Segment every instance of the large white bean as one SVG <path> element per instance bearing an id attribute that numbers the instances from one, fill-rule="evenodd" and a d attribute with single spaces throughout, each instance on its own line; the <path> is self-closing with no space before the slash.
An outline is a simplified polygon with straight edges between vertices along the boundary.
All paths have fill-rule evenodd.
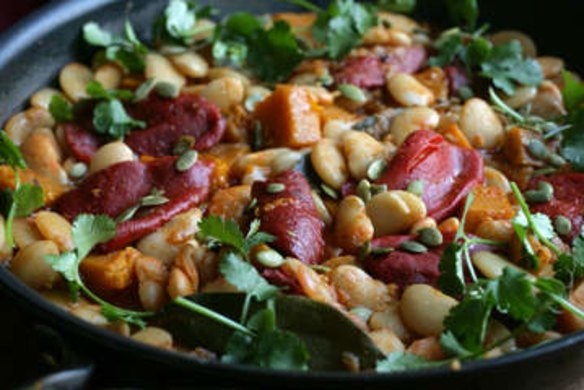
<path id="1" fill-rule="evenodd" d="M 58 95 L 63 96 L 61 92 L 53 88 L 43 88 L 32 95 L 30 99 L 30 103 L 32 107 L 36 107 L 48 110 L 51 101 L 54 95 Z"/>
<path id="2" fill-rule="evenodd" d="M 475 234 L 480 237 L 486 239 L 508 243 L 512 241 L 515 236 L 515 232 L 512 225 L 511 221 L 507 220 L 494 220 L 488 219 L 483 221 L 479 224 L 475 230 Z"/>
<path id="3" fill-rule="evenodd" d="M 316 172 L 325 184 L 335 189 L 340 189 L 344 183 L 348 180 L 348 172 L 344 157 L 340 149 L 333 140 L 323 138 L 313 147 L 311 155 L 311 162 Z"/>
<path id="4" fill-rule="evenodd" d="M 59 250 L 63 252 L 72 250 L 74 247 L 72 236 L 72 226 L 69 221 L 59 214 L 51 211 L 39 211 L 34 217 L 34 221 L 37 228 L 41 235 L 46 239 L 52 241 L 57 244 Z"/>
<path id="5" fill-rule="evenodd" d="M 547 56 L 549 57 L 538 57 L 537 60 L 542 70 L 543 75 L 545 79 L 550 79 L 560 74 L 564 67 L 564 61 L 560 58 Z"/>
<path id="6" fill-rule="evenodd" d="M 425 107 L 413 107 L 405 110 L 396 116 L 393 120 L 390 128 L 390 132 L 393 142 L 398 146 L 402 144 L 411 133 L 420 130 L 434 130 L 438 125 L 440 120 L 440 116 L 436 110 Z"/>
<path id="7" fill-rule="evenodd" d="M 394 235 L 408 230 L 417 222 L 426 217 L 427 211 L 424 202 L 417 196 L 411 193 L 404 191 L 388 191 L 376 195 L 367 204 L 366 209 L 375 229 L 375 236 L 378 237 L 389 235 Z"/>
<path id="8" fill-rule="evenodd" d="M 375 330 L 369 333 L 369 336 L 377 347 L 386 355 L 390 354 L 394 352 L 403 352 L 405 349 L 403 342 L 398 338 L 396 334 L 389 329 L 384 328 L 384 329 Z"/>
<path id="9" fill-rule="evenodd" d="M 457 305 L 457 301 L 428 285 L 420 284 L 417 284 L 407 287 L 404 292 L 400 304 L 400 311 L 403 320 L 407 327 L 416 333 L 423 336 L 435 336 L 440 334 L 443 330 L 443 321 L 448 314 L 451 308 Z"/>
<path id="10" fill-rule="evenodd" d="M 519 42 L 522 48 L 523 54 L 528 57 L 537 57 L 537 48 L 534 42 L 531 37 L 524 33 L 519 31 L 509 30 L 504 30 L 496 33 L 492 34 L 489 38 L 492 43 L 497 45 L 507 43 L 515 40 Z"/>
<path id="11" fill-rule="evenodd" d="M 323 130 L 323 137 L 326 138 L 331 139 L 340 144 L 341 144 L 344 136 L 346 132 L 351 130 L 353 123 L 341 120 L 334 119 L 336 120 L 330 120 L 324 125 Z"/>
<path id="12" fill-rule="evenodd" d="M 566 111 L 564 107 L 562 93 L 559 88 L 555 83 L 546 80 L 540 85 L 536 97 L 532 100 L 531 113 L 534 115 L 546 119 L 552 120 L 566 114 Z"/>
<path id="13" fill-rule="evenodd" d="M 99 148 L 93 157 L 90 164 L 89 173 L 92 174 L 108 167 L 123 162 L 135 160 L 133 151 L 122 141 L 116 141 L 107 144 Z"/>
<path id="14" fill-rule="evenodd" d="M 303 153 L 296 151 L 290 150 L 281 153 L 275 157 L 271 163 L 272 173 L 276 175 L 284 172 L 294 168 L 299 161 L 303 158 Z"/>
<path id="15" fill-rule="evenodd" d="M 61 88 L 72 101 L 76 102 L 88 97 L 87 91 L 86 91 L 88 83 L 93 79 L 93 74 L 87 66 L 79 63 L 70 63 L 61 70 L 59 77 L 59 81 Z"/>
<path id="16" fill-rule="evenodd" d="M 242 103 L 245 96 L 245 90 L 244 85 L 241 80 L 233 77 L 223 77 L 211 81 L 206 87 L 201 90 L 200 95 L 218 106 L 223 112 L 227 112 L 234 105 Z"/>
<path id="17" fill-rule="evenodd" d="M 511 193 L 511 188 L 510 183 L 507 177 L 500 171 L 494 168 L 490 167 L 484 167 L 485 181 L 485 185 L 495 187 L 502 189 L 505 193 Z"/>
<path id="18" fill-rule="evenodd" d="M 339 246 L 348 252 L 352 253 L 362 246 L 366 242 L 372 239 L 374 234 L 374 228 L 372 223 L 366 212 L 365 204 L 359 197 L 351 195 L 344 198 L 338 206 L 335 216 L 335 220 L 333 233 L 335 241 Z"/>
<path id="19" fill-rule="evenodd" d="M 433 92 L 421 83 L 413 76 L 405 73 L 398 73 L 390 78 L 387 82 L 387 88 L 392 97 L 401 105 L 406 107 L 419 106 L 428 106 L 434 103 L 435 98 Z"/>
<path id="20" fill-rule="evenodd" d="M 119 87 L 121 83 L 123 77 L 123 73 L 121 69 L 116 65 L 112 63 L 107 63 L 100 66 L 95 72 L 95 80 L 99 82 L 104 88 L 109 89 L 115 89 Z"/>
<path id="21" fill-rule="evenodd" d="M 505 103 L 511 107 L 515 109 L 520 108 L 530 103 L 535 97 L 537 93 L 537 88 L 533 86 L 522 86 L 517 88 L 514 94 L 509 97 L 505 98 Z"/>
<path id="22" fill-rule="evenodd" d="M 479 148 L 491 149 L 500 145 L 504 138 L 504 129 L 500 119 L 488 103 L 478 98 L 474 98 L 467 101 L 462 108 L 460 116 L 460 127 L 464 134 L 474 147 Z"/>
<path id="23" fill-rule="evenodd" d="M 184 75 L 188 77 L 195 78 L 202 78 L 207 76 L 209 70 L 209 66 L 206 60 L 200 55 L 194 52 L 187 52 L 171 56 L 170 59 L 174 66 Z"/>
<path id="24" fill-rule="evenodd" d="M 52 116 L 47 109 L 39 107 L 33 107 L 25 111 L 15 114 L 8 120 L 5 126 L 5 131 L 12 141 L 19 147 L 34 129 L 41 128 L 51 128 L 56 124 Z"/>
<path id="25" fill-rule="evenodd" d="M 385 148 L 383 144 L 367 133 L 355 131 L 347 131 L 343 137 L 343 150 L 348 163 L 348 167 L 352 177 L 358 180 L 366 178 L 369 165 L 376 160 L 384 157 L 385 152 Z"/>
<path id="26" fill-rule="evenodd" d="M 32 288 L 37 289 L 51 288 L 55 282 L 59 279 L 59 275 L 44 258 L 48 255 L 58 255 L 59 251 L 58 246 L 52 241 L 45 240 L 35 242 L 20 250 L 13 259 L 11 263 L 11 270 L 19 279 Z"/>
<path id="27" fill-rule="evenodd" d="M 27 218 L 15 218 L 13 222 L 13 234 L 15 243 L 18 248 L 23 248 L 35 242 L 43 239 L 40 233 L 31 219 Z"/>
<path id="28" fill-rule="evenodd" d="M 180 89 L 186 84 L 186 80 L 173 66 L 171 62 L 159 54 L 149 53 L 146 57 L 146 61 L 145 76 L 147 79 L 151 78 L 159 82 L 166 82 L 172 84 Z"/>
<path id="29" fill-rule="evenodd" d="M 246 89 L 250 87 L 251 83 L 250 79 L 241 73 L 234 70 L 230 68 L 224 67 L 214 68 L 209 69 L 208 76 L 209 80 L 215 80 L 220 78 L 229 77 L 235 78 L 241 81 Z"/>
<path id="30" fill-rule="evenodd" d="M 369 325 L 372 330 L 376 330 L 385 328 L 389 329 L 399 337 L 403 342 L 407 342 L 411 340 L 412 336 L 411 332 L 407 328 L 404 323 L 399 312 L 399 304 L 390 304 L 385 310 L 374 312 L 369 319 Z"/>
<path id="31" fill-rule="evenodd" d="M 52 130 L 48 128 L 37 128 L 31 132 L 21 145 L 21 151 L 29 167 L 34 171 L 44 176 L 52 178 L 63 184 L 67 182 L 67 174 L 61 164 L 62 158 L 62 152 Z"/>
<path id="32" fill-rule="evenodd" d="M 471 257 L 472 262 L 482 274 L 488 278 L 492 279 L 500 277 L 502 275 L 505 268 L 511 268 L 518 271 L 523 271 L 513 263 L 498 254 L 486 251 L 475 252 Z"/>
<path id="33" fill-rule="evenodd" d="M 352 265 L 341 265 L 333 270 L 330 275 L 331 280 L 338 293 L 340 299 L 348 308 L 365 307 L 375 311 L 380 311 L 386 308 L 391 299 L 386 284 L 374 279 L 361 269 Z"/>
<path id="34" fill-rule="evenodd" d="M 163 329 L 155 327 L 147 327 L 135 333 L 131 336 L 134 340 L 142 342 L 159 348 L 168 349 L 172 348 L 173 342 L 172 335 Z"/>

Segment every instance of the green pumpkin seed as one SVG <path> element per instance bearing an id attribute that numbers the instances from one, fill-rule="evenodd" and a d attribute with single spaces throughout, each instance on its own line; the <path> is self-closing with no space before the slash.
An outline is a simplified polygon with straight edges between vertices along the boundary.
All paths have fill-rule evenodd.
<path id="1" fill-rule="evenodd" d="M 366 307 L 359 306 L 350 310 L 350 313 L 357 316 L 358 317 L 366 323 L 370 320 L 369 319 L 373 313 L 374 312 L 370 309 L 366 308 Z"/>
<path id="2" fill-rule="evenodd" d="M 428 248 L 424 245 L 420 243 L 413 241 L 405 241 L 405 242 L 400 243 L 399 248 L 405 251 L 416 254 L 424 253 L 428 252 Z"/>
<path id="3" fill-rule="evenodd" d="M 373 255 L 377 256 L 378 255 L 385 255 L 390 253 L 394 251 L 394 248 L 388 247 L 379 247 L 377 248 L 372 248 L 370 253 Z"/>
<path id="4" fill-rule="evenodd" d="M 329 74 L 324 74 L 326 75 L 319 76 L 317 80 L 320 85 L 325 86 L 329 86 L 333 84 L 334 82 L 334 81 L 333 77 Z"/>
<path id="5" fill-rule="evenodd" d="M 423 180 L 415 180 L 411 182 L 410 182 L 407 187 L 407 191 L 413 194 L 421 197 L 423 195 L 424 191 L 425 184 Z"/>
<path id="6" fill-rule="evenodd" d="M 269 194 L 275 194 L 283 192 L 286 188 L 286 187 L 284 184 L 280 183 L 271 183 L 267 185 L 266 190 Z"/>
<path id="7" fill-rule="evenodd" d="M 195 145 L 196 141 L 194 137 L 192 136 L 181 136 L 179 140 L 173 149 L 173 154 L 175 155 L 179 155 L 179 156 L 183 154 L 189 150 Z"/>
<path id="8" fill-rule="evenodd" d="M 161 205 L 169 202 L 169 199 L 163 196 L 163 191 L 162 191 L 155 189 L 153 190 L 152 190 L 150 194 L 143 197 L 139 202 L 140 206 L 148 207 Z"/>
<path id="9" fill-rule="evenodd" d="M 118 223 L 122 223 L 128 221 L 133 218 L 134 215 L 136 214 L 140 207 L 140 205 L 136 205 L 127 209 L 123 212 L 116 218 L 116 222 Z"/>
<path id="10" fill-rule="evenodd" d="M 545 203 L 550 201 L 553 199 L 554 189 L 552 185 L 547 182 L 541 181 L 538 185 L 538 190 L 530 190 L 525 192 L 525 197 L 528 202 L 533 203 Z"/>
<path id="11" fill-rule="evenodd" d="M 327 208 L 324 202 L 316 190 L 312 190 L 311 193 L 313 199 L 315 203 L 316 208 L 320 218 L 326 225 L 330 225 L 332 222 L 332 217 Z"/>
<path id="12" fill-rule="evenodd" d="M 360 249 L 359 252 L 359 258 L 360 260 L 364 260 L 366 257 L 370 255 L 372 250 L 371 241 L 366 241 Z"/>
<path id="13" fill-rule="evenodd" d="M 377 122 L 377 118 L 374 116 L 369 116 L 352 126 L 352 129 L 355 130 L 361 131 L 374 126 Z"/>
<path id="14" fill-rule="evenodd" d="M 155 89 L 160 96 L 166 98 L 174 98 L 178 97 L 180 93 L 180 89 L 175 84 L 167 82 L 161 81 L 163 82 L 157 82 L 155 86 Z"/>
<path id="15" fill-rule="evenodd" d="M 371 200 L 372 195 L 371 194 L 371 185 L 369 181 L 365 179 L 364 179 L 359 182 L 359 183 L 356 189 L 356 194 L 366 203 L 370 200 Z"/>
<path id="16" fill-rule="evenodd" d="M 367 101 L 367 97 L 362 89 L 352 84 L 342 84 L 338 86 L 338 89 L 344 97 L 357 103 L 364 103 Z"/>
<path id="17" fill-rule="evenodd" d="M 80 162 L 73 164 L 70 169 L 69 173 L 71 177 L 76 179 L 82 177 L 88 172 L 88 168 L 86 164 L 81 162 Z"/>
<path id="18" fill-rule="evenodd" d="M 321 184 L 321 186 L 320 186 L 324 194 L 328 196 L 330 198 L 335 200 L 338 199 L 338 195 L 336 191 L 332 188 L 328 186 L 325 184 Z"/>
<path id="19" fill-rule="evenodd" d="M 154 88 L 157 81 L 153 78 L 149 78 L 138 87 L 135 92 L 133 101 L 138 102 L 146 99 Z"/>
<path id="20" fill-rule="evenodd" d="M 539 160 L 544 160 L 548 157 L 550 153 L 549 151 L 543 142 L 537 139 L 532 139 L 534 140 L 530 140 L 527 146 L 527 149 L 530 155 Z"/>
<path id="21" fill-rule="evenodd" d="M 176 170 L 180 172 L 186 172 L 197 162 L 198 158 L 198 153 L 194 150 L 189 150 L 181 155 L 177 160 L 175 164 Z"/>
<path id="22" fill-rule="evenodd" d="M 269 268 L 276 268 L 281 266 L 285 261 L 284 257 L 276 251 L 271 249 L 261 251 L 256 254 L 256 260 L 262 265 Z"/>
<path id="23" fill-rule="evenodd" d="M 387 166 L 387 164 L 385 160 L 379 159 L 374 161 L 368 166 L 367 171 L 367 176 L 370 180 L 374 181 L 379 179 L 381 177 Z"/>
<path id="24" fill-rule="evenodd" d="M 561 167 L 565 165 L 567 163 L 565 159 L 558 154 L 554 153 L 553 153 L 549 155 L 547 159 L 548 162 L 555 167 Z"/>
<path id="25" fill-rule="evenodd" d="M 263 146 L 264 141 L 263 138 L 263 129 L 261 124 L 259 121 L 255 121 L 255 126 L 253 130 L 252 145 L 252 150 L 255 151 L 261 150 Z"/>
<path id="26" fill-rule="evenodd" d="M 443 244 L 443 236 L 441 232 L 436 228 L 430 227 L 421 229 L 418 233 L 418 240 L 423 244 L 429 247 L 435 247 L 439 246 Z"/>
<path id="27" fill-rule="evenodd" d="M 372 184 L 371 187 L 371 195 L 373 196 L 377 195 L 381 193 L 387 192 L 387 185 L 385 184 Z"/>
<path id="28" fill-rule="evenodd" d="M 570 233 L 572 229 L 572 224 L 570 220 L 564 216 L 563 215 L 559 215 L 555 218 L 554 222 L 554 226 L 556 231 L 559 235 L 566 235 Z"/>

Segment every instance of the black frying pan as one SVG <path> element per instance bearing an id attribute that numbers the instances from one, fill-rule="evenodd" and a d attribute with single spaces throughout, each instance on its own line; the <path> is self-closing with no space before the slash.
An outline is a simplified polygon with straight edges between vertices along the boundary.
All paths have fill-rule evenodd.
<path id="1" fill-rule="evenodd" d="M 156 387 L 166 385 L 210 385 L 268 387 L 354 387 L 396 389 L 462 388 L 467 389 L 584 389 L 584 331 L 536 348 L 489 361 L 485 360 L 464 364 L 460 371 L 454 372 L 442 369 L 402 373 L 393 375 L 270 371 L 252 367 L 211 363 L 203 364 L 188 356 L 155 349 L 92 326 L 61 311 L 12 276 L 8 270 L 0 268 L 0 290 L 24 310 L 63 333 L 77 351 L 95 363 L 94 381 L 98 384 Z M 152 22 L 166 4 L 166 0 L 136 0 L 132 2 L 107 0 L 68 0 L 57 1 L 29 17 L 0 38 L 0 120 L 3 124 L 12 113 L 21 109 L 34 91 L 46 85 L 53 84 L 60 68 L 70 61 L 89 61 L 89 53 L 80 40 L 79 30 L 84 23 L 91 20 L 99 21 L 108 29 L 119 30 L 127 14 L 142 37 L 149 37 Z M 584 1 L 574 0 L 538 1 L 497 0 L 483 0 L 481 9 L 484 17 L 495 27 L 522 29 L 536 38 L 541 53 L 562 56 L 575 69 L 584 70 L 584 62 L 578 42 L 583 32 Z M 241 10 L 259 13 L 295 8 L 277 0 L 199 0 L 199 3 L 212 3 L 225 12 Z M 442 23 L 446 20 L 441 0 L 425 0 L 424 16 L 433 22 Z M 64 378 L 75 379 L 85 371 L 65 373 Z"/>

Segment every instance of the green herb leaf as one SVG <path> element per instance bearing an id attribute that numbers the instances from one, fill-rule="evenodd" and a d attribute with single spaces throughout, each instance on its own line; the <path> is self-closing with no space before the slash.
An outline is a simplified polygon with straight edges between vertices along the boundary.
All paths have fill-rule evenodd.
<path id="1" fill-rule="evenodd" d="M 574 239 L 572 246 L 572 254 L 570 255 L 564 253 L 559 256 L 558 259 L 554 265 L 555 277 L 562 281 L 569 286 L 573 286 L 575 282 L 584 277 L 584 232 Z"/>
<path id="2" fill-rule="evenodd" d="M 563 136 L 561 152 L 562 156 L 572 164 L 573 168 L 579 171 L 584 171 L 584 85 L 569 72 L 564 71 L 563 75 L 564 81 L 563 98 L 567 109 L 569 113 L 568 119 L 572 127 L 565 131 Z"/>
<path id="3" fill-rule="evenodd" d="M 265 300 L 274 296 L 279 290 L 267 282 L 252 265 L 244 260 L 235 253 L 230 252 L 224 255 L 220 260 L 219 269 L 221 273 L 229 283 L 235 287 L 240 291 L 245 293 L 261 301 Z"/>
<path id="4" fill-rule="evenodd" d="M 0 131 L 0 164 L 5 164 L 10 166 L 15 170 L 19 168 L 24 170 L 27 166 L 18 146 L 16 146 L 8 136 L 5 131 Z"/>
<path id="5" fill-rule="evenodd" d="M 380 373 L 388 373 L 399 372 L 409 370 L 413 370 L 437 367 L 445 364 L 445 362 L 434 361 L 430 361 L 414 354 L 401 352 L 394 352 L 389 354 L 386 358 L 378 362 L 375 370 Z"/>
<path id="6" fill-rule="evenodd" d="M 125 69 L 132 73 L 139 73 L 143 71 L 145 67 L 145 56 L 148 52 L 147 47 L 137 39 L 136 35 L 129 21 L 125 22 L 125 37 L 114 36 L 100 27 L 96 22 L 89 22 L 83 26 L 83 35 L 86 42 L 91 45 L 105 48 L 106 58 L 111 61 L 115 61 Z"/>
<path id="7" fill-rule="evenodd" d="M 417 0 L 380 0 L 378 3 L 378 7 L 383 10 L 391 12 L 402 13 L 410 13 L 414 11 L 417 5 Z"/>
<path id="8" fill-rule="evenodd" d="M 106 89 L 101 83 L 95 80 L 91 80 L 86 87 L 86 91 L 91 98 L 95 99 L 112 100 L 119 99 L 126 100 L 130 100 L 134 98 L 134 96 L 132 92 L 128 90 L 115 90 L 117 89 L 110 90 Z"/>
<path id="9" fill-rule="evenodd" d="M 472 31 L 476 28 L 476 24 L 479 16 L 479 9 L 477 0 L 446 0 L 446 4 L 449 12 L 453 20 L 457 25 L 464 26 L 468 31 Z"/>
<path id="10" fill-rule="evenodd" d="M 115 139 L 120 139 L 136 128 L 146 128 L 146 122 L 136 120 L 130 117 L 122 104 L 119 100 L 108 100 L 100 103 L 95 107 L 94 112 L 93 124 L 97 132 Z"/>
<path id="11" fill-rule="evenodd" d="M 171 36 L 180 39 L 190 36 L 190 30 L 194 27 L 196 20 L 196 15 L 195 11 L 191 6 L 192 3 L 184 0 L 171 0 L 164 12 L 166 29 Z"/>
<path id="12" fill-rule="evenodd" d="M 439 265 L 440 275 L 438 282 L 440 289 L 447 294 L 454 296 L 461 294 L 464 290 L 466 285 L 463 269 L 463 249 L 461 245 L 457 243 L 450 243 L 443 252 Z"/>
<path id="13" fill-rule="evenodd" d="M 55 120 L 60 123 L 65 122 L 72 121 L 74 118 L 74 114 L 72 105 L 62 96 L 58 94 L 53 95 L 49 104 L 49 111 Z"/>
<path id="14" fill-rule="evenodd" d="M 241 253 L 245 253 L 244 244 L 245 246 L 245 239 L 236 222 L 232 220 L 224 220 L 223 218 L 216 216 L 210 216 L 202 219 L 199 223 L 199 235 L 206 240 L 216 244 L 229 246 Z"/>
<path id="15" fill-rule="evenodd" d="M 27 184 L 20 185 L 13 193 L 14 211 L 14 217 L 23 217 L 28 216 L 44 205 L 44 198 L 43 189 L 37 185 Z"/>
<path id="16" fill-rule="evenodd" d="M 481 65 L 482 76 L 492 79 L 494 85 L 504 91 L 506 94 L 511 95 L 515 92 L 516 83 L 533 86 L 539 85 L 543 80 L 543 76 L 541 68 L 535 59 L 527 58 L 523 58 L 521 44 L 515 40 L 510 42 L 494 46 L 487 58 Z"/>
<path id="17" fill-rule="evenodd" d="M 66 252 L 59 255 L 47 255 L 46 260 L 51 266 L 54 270 L 62 274 L 65 279 L 70 282 L 75 283 L 81 284 L 81 280 L 79 275 L 78 268 L 79 263 L 78 258 L 75 252 Z"/>
<path id="18" fill-rule="evenodd" d="M 505 268 L 501 277 L 496 282 L 496 288 L 497 308 L 502 313 L 509 314 L 514 320 L 526 322 L 534 316 L 537 310 L 537 300 L 534 294 L 532 282 L 527 277 L 526 273 L 510 268 Z"/>
<path id="19" fill-rule="evenodd" d="M 110 218 L 104 215 L 100 215 L 80 214 L 74 221 L 72 229 L 72 235 L 73 241 L 77 250 L 78 257 L 81 259 L 85 258 L 91 251 L 94 246 L 108 241 L 114 237 L 116 233 L 116 223 Z"/>

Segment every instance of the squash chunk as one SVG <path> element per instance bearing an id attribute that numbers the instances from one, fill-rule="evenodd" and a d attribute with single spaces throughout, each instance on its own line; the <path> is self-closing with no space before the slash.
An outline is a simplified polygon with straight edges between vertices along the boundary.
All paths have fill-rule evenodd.
<path id="1" fill-rule="evenodd" d="M 320 140 L 321 136 L 321 122 L 317 103 L 311 93 L 304 88 L 290 85 L 280 85 L 270 96 L 256 106 L 256 117 L 262 125 L 267 146 L 283 146 L 295 148 L 300 148 L 308 146 Z"/>
<path id="2" fill-rule="evenodd" d="M 472 232 L 481 222 L 487 219 L 500 220 L 505 220 L 513 218 L 515 214 L 514 210 L 509 199 L 503 190 L 499 188 L 490 186 L 477 186 L 473 191 L 475 196 L 474 200 L 468 212 L 466 223 L 467 230 Z"/>
<path id="3" fill-rule="evenodd" d="M 120 291 L 130 287 L 134 280 L 134 263 L 137 258 L 142 256 L 140 252 L 130 247 L 123 250 L 103 255 L 89 256 L 81 262 L 80 269 L 82 275 L 87 283 L 91 288 L 99 291 L 108 292 Z"/>

